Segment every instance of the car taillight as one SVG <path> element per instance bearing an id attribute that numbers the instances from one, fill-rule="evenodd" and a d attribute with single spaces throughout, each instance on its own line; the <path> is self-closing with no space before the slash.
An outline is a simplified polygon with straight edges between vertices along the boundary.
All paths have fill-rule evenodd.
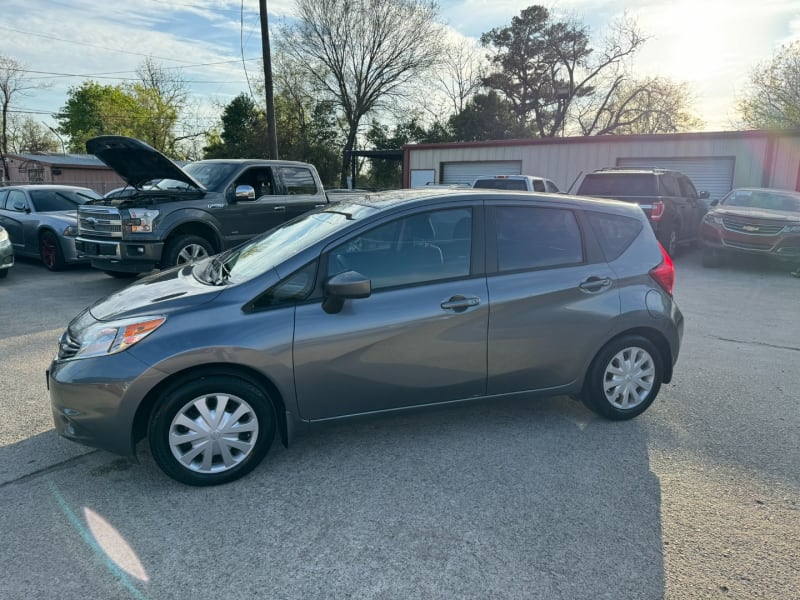
<path id="1" fill-rule="evenodd" d="M 659 221 L 663 215 L 664 211 L 664 203 L 660 201 L 652 202 L 650 217 L 650 221 Z"/>
<path id="2" fill-rule="evenodd" d="M 660 243 L 659 245 L 662 255 L 662 260 L 660 264 L 654 268 L 650 270 L 649 275 L 672 297 L 675 278 L 675 271 L 673 261 Z"/>

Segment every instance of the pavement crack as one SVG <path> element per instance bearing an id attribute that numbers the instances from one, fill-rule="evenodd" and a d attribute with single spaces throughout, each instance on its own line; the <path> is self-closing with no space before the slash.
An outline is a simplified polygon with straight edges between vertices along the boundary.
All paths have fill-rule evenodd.
<path id="1" fill-rule="evenodd" d="M 717 339 L 721 341 L 743 344 L 765 347 L 776 349 L 790 350 L 791 351 L 800 352 L 800 347 L 771 344 L 762 342 L 754 341 L 742 340 L 717 336 L 709 336 L 713 339 Z"/>
<path id="2" fill-rule="evenodd" d="M 85 453 L 81 454 L 32 472 L 31 473 L 27 473 L 14 479 L 0 483 L 0 489 L 2 489 L 13 484 L 22 483 L 57 470 L 64 466 L 78 461 L 84 458 L 100 451 L 96 449 Z"/>

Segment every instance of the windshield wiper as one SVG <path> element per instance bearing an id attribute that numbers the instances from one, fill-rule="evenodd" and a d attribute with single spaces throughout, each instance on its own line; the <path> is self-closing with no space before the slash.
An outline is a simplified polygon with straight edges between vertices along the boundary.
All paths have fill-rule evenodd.
<path id="1" fill-rule="evenodd" d="M 211 258 L 203 274 L 203 278 L 205 282 L 211 285 L 218 286 L 226 285 L 230 280 L 231 272 L 227 264 L 231 256 L 227 253 L 223 253 Z"/>

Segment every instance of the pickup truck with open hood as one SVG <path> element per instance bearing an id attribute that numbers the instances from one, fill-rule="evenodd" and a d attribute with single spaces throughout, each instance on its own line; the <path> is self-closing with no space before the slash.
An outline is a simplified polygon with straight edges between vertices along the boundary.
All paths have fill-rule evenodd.
<path id="1" fill-rule="evenodd" d="M 135 190 L 133 194 L 93 201 L 79 207 L 76 246 L 79 256 L 90 258 L 92 266 L 115 276 L 129 276 L 159 268 L 167 268 L 220 252 L 308 211 L 329 204 L 315 166 L 303 162 L 250 159 L 219 159 L 191 162 L 182 168 L 161 153 L 140 140 L 121 136 L 101 136 L 87 140 L 87 150 L 113 169 Z"/>

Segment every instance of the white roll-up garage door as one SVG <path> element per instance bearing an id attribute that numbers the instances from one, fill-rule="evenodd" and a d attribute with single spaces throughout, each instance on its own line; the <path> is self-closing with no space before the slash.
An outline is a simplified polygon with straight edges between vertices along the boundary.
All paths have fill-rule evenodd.
<path id="1" fill-rule="evenodd" d="M 456 162 L 442 163 L 442 184 L 466 184 L 471 185 L 478 176 L 487 175 L 517 175 L 521 174 L 521 161 L 477 161 L 473 162 Z"/>
<path id="2" fill-rule="evenodd" d="M 619 158 L 617 162 L 618 166 L 629 167 L 641 166 L 654 167 L 679 171 L 690 178 L 698 192 L 708 191 L 710 195 L 709 201 L 715 199 L 719 199 L 732 189 L 734 162 L 733 157 L 704 157 L 682 158 L 672 157 L 668 158 Z"/>

